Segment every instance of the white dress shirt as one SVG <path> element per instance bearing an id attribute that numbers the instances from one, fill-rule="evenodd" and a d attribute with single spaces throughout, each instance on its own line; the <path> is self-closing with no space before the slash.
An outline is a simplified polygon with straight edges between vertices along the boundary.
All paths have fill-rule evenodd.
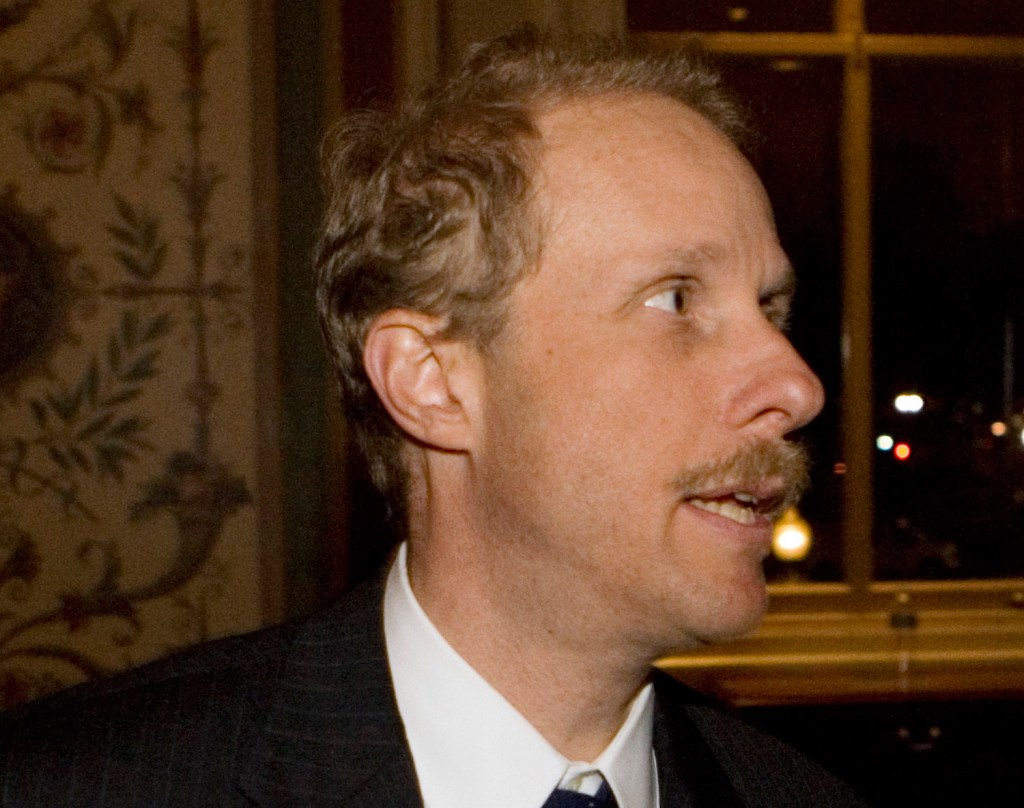
<path id="1" fill-rule="evenodd" d="M 624 723 L 607 748 L 592 762 L 571 761 L 559 753 L 520 713 L 449 645 L 421 608 L 410 587 L 406 564 L 406 549 L 403 544 L 390 571 L 385 590 L 384 623 L 387 652 L 399 710 L 405 728 L 425 808 L 479 808 L 482 804 L 499 808 L 540 808 L 557 785 L 593 794 L 601 780 L 589 774 L 599 769 L 607 780 L 621 808 L 658 808 L 656 765 L 651 744 L 653 724 L 653 691 L 649 684 L 633 700 Z"/>

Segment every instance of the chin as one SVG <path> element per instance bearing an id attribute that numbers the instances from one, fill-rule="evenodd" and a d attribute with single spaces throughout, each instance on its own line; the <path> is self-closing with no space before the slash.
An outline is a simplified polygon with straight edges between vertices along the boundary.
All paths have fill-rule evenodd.
<path id="1" fill-rule="evenodd" d="M 666 640 L 661 649 L 661 655 L 669 655 L 737 640 L 757 629 L 763 618 L 766 606 L 766 597 L 758 602 L 747 602 L 742 609 L 738 600 L 721 603 L 721 607 L 703 620 L 695 620 L 692 614 L 681 616 L 677 631 L 674 637 L 662 637 Z"/>
<path id="2" fill-rule="evenodd" d="M 762 585 L 756 593 L 749 592 L 737 593 L 730 599 L 722 602 L 722 609 L 708 618 L 699 639 L 706 644 L 725 642 L 738 639 L 752 632 L 760 626 L 768 605 L 767 589 Z"/>
<path id="3" fill-rule="evenodd" d="M 760 626 L 763 616 L 763 612 L 759 612 L 757 616 L 743 621 L 737 621 L 730 625 L 722 627 L 714 635 L 708 639 L 708 642 L 714 643 L 735 641 L 753 632 Z"/>

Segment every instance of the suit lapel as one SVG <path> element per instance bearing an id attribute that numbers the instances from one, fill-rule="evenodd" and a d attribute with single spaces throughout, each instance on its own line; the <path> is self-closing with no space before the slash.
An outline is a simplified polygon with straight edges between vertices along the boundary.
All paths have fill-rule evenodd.
<path id="1" fill-rule="evenodd" d="M 743 806 L 742 802 L 732 786 L 727 775 L 691 718 L 689 712 L 696 707 L 699 696 L 666 675 L 656 671 L 654 675 L 656 699 L 653 742 L 658 768 L 660 808 L 729 808 Z"/>
<path id="2" fill-rule="evenodd" d="M 258 806 L 339 806 L 372 805 L 384 808 L 422 808 L 417 782 L 392 688 L 382 631 L 383 574 L 352 594 L 338 607 L 300 627 L 269 708 L 266 722 L 242 771 L 241 789 Z"/>

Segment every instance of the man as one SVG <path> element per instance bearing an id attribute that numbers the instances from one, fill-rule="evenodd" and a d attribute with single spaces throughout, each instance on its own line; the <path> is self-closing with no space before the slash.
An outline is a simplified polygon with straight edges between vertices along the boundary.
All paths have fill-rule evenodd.
<path id="1" fill-rule="evenodd" d="M 318 257 L 318 304 L 357 438 L 405 540 L 388 572 L 331 612 L 301 625 L 223 642 L 45 704 L 5 727 L 4 805 L 305 805 L 539 808 L 543 806 L 855 806 L 857 800 L 827 774 L 651 669 L 659 655 L 740 634 L 756 625 L 766 604 L 762 569 L 773 518 L 798 495 L 805 475 L 803 456 L 785 437 L 818 413 L 822 388 L 782 333 L 794 284 L 760 183 L 734 144 L 740 120 L 712 73 L 681 54 L 653 55 L 601 40 L 561 44 L 523 31 L 477 50 L 452 80 L 394 115 L 352 117 L 330 140 L 327 152 L 332 194 Z"/>

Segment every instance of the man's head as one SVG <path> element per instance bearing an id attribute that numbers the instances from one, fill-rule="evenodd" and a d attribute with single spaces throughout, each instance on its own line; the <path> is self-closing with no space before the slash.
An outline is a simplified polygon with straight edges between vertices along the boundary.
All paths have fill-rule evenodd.
<path id="1" fill-rule="evenodd" d="M 713 73 L 690 54 L 653 52 L 633 45 L 599 39 L 558 40 L 524 29 L 473 51 L 456 76 L 392 114 L 365 113 L 345 119 L 328 141 L 325 153 L 330 192 L 326 224 L 317 252 L 318 305 L 322 324 L 338 375 L 349 420 L 375 482 L 402 521 L 408 477 L 401 451 L 407 439 L 386 411 L 370 383 L 363 364 L 364 341 L 371 322 L 384 311 L 402 307 L 440 318 L 449 337 L 470 339 L 483 349 L 502 331 L 506 320 L 506 300 L 519 280 L 537 266 L 551 220 L 533 203 L 538 158 L 543 148 L 537 126 L 539 116 L 567 102 L 607 95 L 643 93 L 673 98 L 694 109 L 730 139 L 738 140 L 742 118 Z"/>
<path id="2" fill-rule="evenodd" d="M 480 50 L 455 81 L 387 125 L 376 119 L 352 123 L 334 151 L 337 192 L 321 253 L 320 305 L 354 420 L 384 490 L 402 480 L 399 456 L 410 465 L 410 576 L 429 613 L 458 621 L 496 617 L 475 634 L 514 625 L 556 648 L 634 646 L 634 658 L 646 660 L 686 642 L 718 639 L 752 628 L 764 611 L 765 591 L 762 567 L 775 515 L 794 498 L 805 474 L 803 456 L 785 438 L 821 409 L 822 387 L 783 334 L 794 283 L 762 186 L 734 143 L 736 116 L 711 75 L 681 55 L 641 56 L 621 46 L 596 41 L 563 48 L 523 37 Z"/>

